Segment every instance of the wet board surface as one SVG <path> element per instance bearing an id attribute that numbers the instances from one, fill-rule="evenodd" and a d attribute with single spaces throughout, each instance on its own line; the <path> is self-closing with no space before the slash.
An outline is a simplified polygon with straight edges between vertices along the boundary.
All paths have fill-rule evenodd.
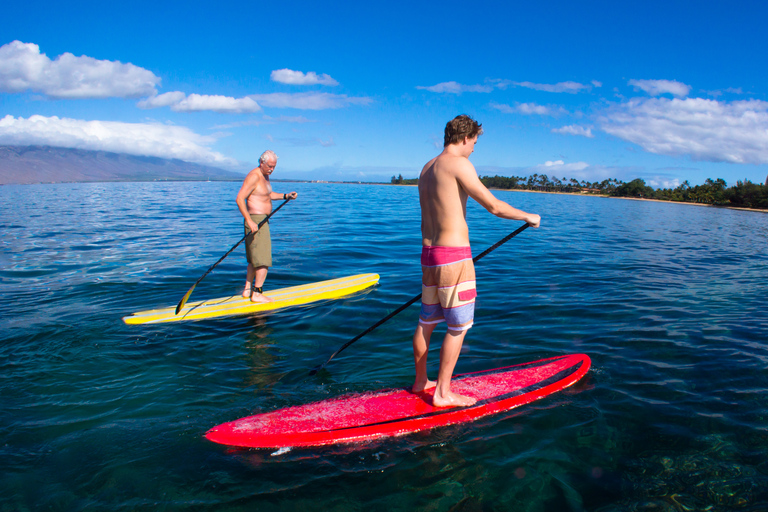
<path id="1" fill-rule="evenodd" d="M 322 300 L 338 299 L 373 286 L 379 282 L 379 274 L 361 274 L 341 278 L 285 288 L 264 291 L 265 295 L 273 299 L 273 302 L 261 304 L 253 303 L 239 294 L 232 296 L 195 302 L 188 302 L 177 316 L 175 312 L 176 306 L 138 312 L 123 318 L 125 324 L 141 324 L 199 320 L 272 311 L 279 309 L 306 304 Z"/>
<path id="2" fill-rule="evenodd" d="M 583 353 L 556 357 L 508 367 L 455 376 L 452 381 L 452 392 L 477 398 L 478 402 L 474 406 L 451 408 L 436 408 L 431 405 L 433 389 L 417 394 L 405 389 L 392 389 L 340 397 L 304 405 L 294 406 L 248 417 L 216 426 L 206 433 L 206 438 L 214 442 L 232 446 L 256 448 L 281 448 L 315 446 L 359 442 L 391 436 L 403 435 L 431 428 L 473 421 L 488 415 L 506 411 L 544 397 L 572 385 L 587 373 L 591 364 L 590 358 Z"/>

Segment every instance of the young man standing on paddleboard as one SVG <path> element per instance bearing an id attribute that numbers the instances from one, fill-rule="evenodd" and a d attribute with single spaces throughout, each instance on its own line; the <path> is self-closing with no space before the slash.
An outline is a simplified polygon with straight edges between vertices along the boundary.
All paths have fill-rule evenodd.
<path id="1" fill-rule="evenodd" d="M 247 277 L 242 295 L 246 298 L 250 297 L 250 301 L 259 303 L 272 302 L 272 299 L 262 293 L 268 270 L 272 264 L 271 241 L 268 221 L 259 229 L 258 224 L 272 212 L 272 200 L 296 199 L 297 195 L 295 191 L 288 194 L 284 194 L 273 192 L 270 182 L 270 177 L 276 166 L 278 156 L 273 152 L 267 149 L 260 157 L 258 167 L 248 173 L 236 197 L 237 206 L 244 219 L 245 235 L 253 234 L 246 237 Z"/>
<path id="2" fill-rule="evenodd" d="M 539 227 L 541 216 L 523 212 L 498 199 L 483 185 L 468 158 L 473 151 L 479 135 L 483 133 L 481 125 L 467 115 L 461 115 L 446 123 L 443 152 L 425 165 L 419 177 L 418 186 L 421 211 L 422 247 L 422 307 L 413 342 L 416 376 L 412 391 L 418 392 L 435 387 L 433 405 L 437 407 L 467 406 L 475 403 L 476 399 L 451 392 L 450 381 L 467 331 L 473 323 L 476 292 L 475 275 L 466 220 L 466 198 L 471 197 L 491 213 L 501 218 L 524 221 L 534 227 Z M 439 369 L 437 381 L 429 381 L 427 375 L 427 357 L 431 334 L 437 324 L 446 321 L 447 331 L 441 348 Z"/>

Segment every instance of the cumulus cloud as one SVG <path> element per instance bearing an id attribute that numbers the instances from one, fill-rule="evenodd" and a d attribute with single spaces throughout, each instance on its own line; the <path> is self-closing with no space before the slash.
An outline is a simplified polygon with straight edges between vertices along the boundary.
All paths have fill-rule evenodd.
<path id="1" fill-rule="evenodd" d="M 574 94 L 583 91 L 588 91 L 595 87 L 601 87 L 602 83 L 593 80 L 590 84 L 585 84 L 569 81 L 552 84 L 540 84 L 529 82 L 517 82 L 509 80 L 495 79 L 488 79 L 485 85 L 467 85 L 452 81 L 440 83 L 432 86 L 418 86 L 415 88 L 437 93 L 460 94 L 466 92 L 472 92 L 489 93 L 496 89 L 500 89 L 504 90 L 511 86 L 518 86 L 541 91 L 561 93 L 562 92 Z"/>
<path id="2" fill-rule="evenodd" d="M 175 112 L 188 112 L 211 111 L 222 113 L 248 113 L 257 112 L 262 109 L 255 101 L 248 97 L 236 98 L 218 95 L 207 95 L 191 94 L 187 96 L 184 92 L 175 91 L 147 98 L 137 103 L 140 108 L 150 109 L 169 106 Z"/>
<path id="3" fill-rule="evenodd" d="M 583 91 L 588 91 L 595 87 L 599 87 L 603 86 L 600 82 L 594 81 L 589 85 L 571 81 L 561 82 L 554 84 L 543 84 L 527 82 L 511 82 L 512 85 L 528 88 L 541 91 L 559 93 L 567 93 L 574 94 Z"/>
<path id="4" fill-rule="evenodd" d="M 415 88 L 437 93 L 460 94 L 466 92 L 473 92 L 488 93 L 493 91 L 494 87 L 489 85 L 466 85 L 458 83 L 454 81 L 449 81 L 430 86 L 418 86 Z"/>
<path id="5" fill-rule="evenodd" d="M 185 99 L 186 95 L 185 93 L 178 91 L 174 91 L 150 97 L 140 101 L 136 104 L 139 108 L 148 109 L 170 106 L 176 104 Z"/>
<path id="6" fill-rule="evenodd" d="M 548 116 L 556 116 L 568 113 L 564 108 L 557 106 L 550 106 L 540 105 L 533 103 L 518 103 L 513 106 L 502 104 L 490 103 L 491 107 L 504 113 L 511 114 L 537 115 Z"/>
<path id="7" fill-rule="evenodd" d="M 261 107 L 252 99 L 247 97 L 237 99 L 235 98 L 217 95 L 208 95 L 190 94 L 186 98 L 171 106 L 172 110 L 179 112 L 213 111 L 223 113 L 247 113 L 260 111 Z"/>
<path id="8" fill-rule="evenodd" d="M 284 93 L 256 94 L 247 96 L 243 98 L 236 98 L 214 95 L 204 95 L 192 94 L 188 96 L 181 92 L 170 92 L 142 100 L 137 104 L 141 108 L 154 108 L 168 106 L 173 110 L 179 112 L 212 111 L 224 113 L 250 113 L 262 111 L 262 106 L 273 108 L 291 108 L 305 110 L 319 110 L 343 108 L 352 105 L 367 105 L 373 101 L 367 97 L 355 97 L 326 93 L 302 93 L 294 94 Z M 289 122 L 310 122 L 301 118 L 277 118 Z"/>
<path id="9" fill-rule="evenodd" d="M 590 166 L 585 162 L 580 162 L 566 163 L 562 160 L 555 161 L 547 161 L 543 164 L 533 167 L 533 169 L 538 169 L 550 173 L 558 173 L 582 171 Z"/>
<path id="10" fill-rule="evenodd" d="M 317 85 L 336 86 L 340 84 L 337 81 L 327 74 L 323 74 L 319 75 L 314 72 L 302 73 L 304 72 L 291 70 L 286 68 L 286 69 L 275 70 L 271 72 L 271 80 L 276 82 L 293 85 Z"/>
<path id="11" fill-rule="evenodd" d="M 568 125 L 560 128 L 552 129 L 551 132 L 569 135 L 583 136 L 589 138 L 593 138 L 594 136 L 591 131 L 591 127 L 585 127 L 577 125 Z"/>
<path id="12" fill-rule="evenodd" d="M 237 161 L 212 150 L 208 147 L 215 142 L 215 138 L 197 134 L 187 128 L 156 123 L 129 123 L 106 121 L 91 121 L 34 115 L 27 119 L 6 115 L 0 122 L 0 143 L 12 145 L 42 145 L 104 151 L 165 158 L 173 158 L 196 163 L 233 168 L 239 166 Z"/>
<path id="13" fill-rule="evenodd" d="M 657 96 L 665 94 L 671 94 L 677 97 L 685 97 L 689 94 L 691 87 L 683 83 L 672 80 L 637 80 L 633 79 L 628 82 L 629 85 L 644 91 L 652 96 Z"/>
<path id="14" fill-rule="evenodd" d="M 695 160 L 704 161 L 761 164 L 768 164 L 768 102 L 757 100 L 726 102 L 697 98 L 677 99 L 652 98 L 632 100 L 609 109 L 598 120 L 602 129 L 612 135 L 639 145 L 647 151 L 668 156 L 689 156 Z"/>
<path id="15" fill-rule="evenodd" d="M 673 189 L 677 188 L 680 184 L 679 178 L 672 178 L 656 176 L 645 176 L 644 180 L 648 186 L 658 189 L 660 188 L 667 189 Z"/>
<path id="16" fill-rule="evenodd" d="M 118 61 L 99 60 L 86 56 L 77 57 L 70 53 L 65 53 L 52 60 L 40 52 L 39 45 L 14 41 L 0 47 L 0 91 L 14 93 L 29 91 L 41 93 L 52 98 L 104 98 L 113 97 L 134 98 L 156 94 L 160 79 L 150 71 L 129 63 L 125 64 Z"/>
<path id="17" fill-rule="evenodd" d="M 341 95 L 326 93 L 299 93 L 295 94 L 281 93 L 272 93 L 268 94 L 259 94 L 249 95 L 249 97 L 263 106 L 273 108 L 290 108 L 304 110 L 319 110 L 343 108 L 352 105 L 367 105 L 371 103 L 373 99 L 366 97 L 349 97 L 346 95 Z"/>

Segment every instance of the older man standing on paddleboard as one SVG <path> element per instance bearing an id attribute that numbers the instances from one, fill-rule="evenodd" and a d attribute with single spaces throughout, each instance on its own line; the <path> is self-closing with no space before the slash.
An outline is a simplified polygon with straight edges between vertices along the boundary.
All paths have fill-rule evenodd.
<path id="1" fill-rule="evenodd" d="M 236 197 L 237 206 L 244 219 L 244 227 L 246 236 L 247 277 L 242 296 L 258 303 L 271 302 L 271 298 L 263 295 L 263 285 L 267 277 L 268 269 L 272 264 L 271 241 L 268 221 L 259 229 L 258 224 L 272 212 L 272 200 L 279 200 L 296 199 L 297 192 L 282 194 L 273 191 L 270 182 L 270 177 L 276 166 L 278 157 L 273 151 L 267 150 L 260 157 L 258 167 L 250 171 L 246 177 Z"/>
<path id="2" fill-rule="evenodd" d="M 433 405 L 437 407 L 467 406 L 475 403 L 476 399 L 451 392 L 450 385 L 453 372 L 467 331 L 473 323 L 476 292 L 475 277 L 466 219 L 466 198 L 471 197 L 491 213 L 504 219 L 521 220 L 534 227 L 540 225 L 540 216 L 523 212 L 498 199 L 483 185 L 468 158 L 473 151 L 479 135 L 483 133 L 481 125 L 467 115 L 461 115 L 448 122 L 445 128 L 443 152 L 425 165 L 420 174 L 418 185 L 421 213 L 422 245 L 422 307 L 413 341 L 416 376 L 412 391 L 417 393 L 435 386 Z M 427 371 L 427 357 L 431 334 L 439 322 L 446 322 L 447 330 L 441 349 L 437 382 L 428 380 Z"/>

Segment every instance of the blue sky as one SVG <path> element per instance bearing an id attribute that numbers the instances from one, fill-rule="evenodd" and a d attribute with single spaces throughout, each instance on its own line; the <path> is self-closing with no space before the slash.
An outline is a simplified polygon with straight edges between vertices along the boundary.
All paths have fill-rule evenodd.
<path id="1" fill-rule="evenodd" d="M 386 181 L 394 174 L 415 178 L 425 162 L 441 151 L 444 123 L 463 112 L 482 122 L 484 131 L 471 159 L 481 175 L 529 175 L 535 173 L 590 181 L 643 178 L 651 186 L 673 187 L 687 179 L 693 186 L 710 177 L 764 183 L 768 174 L 768 67 L 766 63 L 768 4 L 760 1 L 714 1 L 365 2 L 284 2 L 7 2 L 0 23 L 0 144 L 43 144 L 174 158 L 248 172 L 266 148 L 280 155 L 275 178 Z"/>

